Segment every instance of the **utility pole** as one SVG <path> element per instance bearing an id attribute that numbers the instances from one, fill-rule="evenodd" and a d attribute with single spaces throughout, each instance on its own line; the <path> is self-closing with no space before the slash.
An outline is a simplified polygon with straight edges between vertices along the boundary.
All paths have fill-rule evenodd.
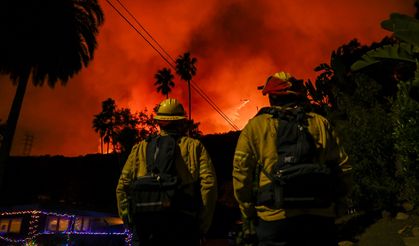
<path id="1" fill-rule="evenodd" d="M 24 137 L 24 143 L 22 153 L 23 156 L 29 156 L 30 154 L 34 139 L 34 135 L 30 133 L 26 133 Z"/>

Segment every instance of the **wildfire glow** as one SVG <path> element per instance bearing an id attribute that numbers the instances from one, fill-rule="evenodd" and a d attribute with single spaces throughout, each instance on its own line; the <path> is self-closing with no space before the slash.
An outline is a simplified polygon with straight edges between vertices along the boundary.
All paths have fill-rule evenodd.
<path id="1" fill-rule="evenodd" d="M 297 0 L 291 1 L 279 0 L 247 1 L 235 0 L 229 1 L 219 0 L 151 1 L 126 0 L 122 1 L 174 59 L 188 50 L 197 60 L 197 74 L 193 79 L 239 128 L 243 127 L 249 119 L 255 115 L 258 109 L 268 104 L 268 100 L 255 88 L 263 83 L 269 75 L 282 69 L 302 79 L 315 79 L 314 67 L 322 63 L 328 63 L 333 50 L 355 38 L 365 45 L 380 40 L 389 33 L 380 28 L 380 22 L 388 17 L 390 13 L 397 12 L 414 15 L 414 1 L 386 0 L 321 0 L 315 1 Z M 165 97 L 157 92 L 153 85 L 155 72 L 169 65 L 103 0 L 99 0 L 106 17 L 98 38 L 99 45 L 93 62 L 64 87 L 58 86 L 54 89 L 29 86 L 23 104 L 12 153 L 17 154 L 22 153 L 24 133 L 29 132 L 35 136 L 31 152 L 33 155 L 56 154 L 71 156 L 97 152 L 97 135 L 92 128 L 93 115 L 101 111 L 101 102 L 110 97 L 121 107 L 130 107 L 133 112 L 142 110 L 146 107 L 150 110 Z M 204 134 L 226 132 L 234 129 L 199 95 L 192 90 L 192 117 L 201 123 L 200 127 Z M 6 76 L 0 76 L 0 120 L 5 121 L 16 89 Z M 178 98 L 187 109 L 187 84 L 176 77 L 174 90 L 168 96 Z"/>

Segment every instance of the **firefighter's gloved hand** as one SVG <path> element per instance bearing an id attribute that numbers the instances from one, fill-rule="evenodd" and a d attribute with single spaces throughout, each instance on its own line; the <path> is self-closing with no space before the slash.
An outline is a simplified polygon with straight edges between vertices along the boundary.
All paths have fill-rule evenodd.
<path id="1" fill-rule="evenodd" d="M 256 224 L 255 220 L 250 219 L 246 219 L 245 221 L 244 219 L 242 226 L 243 240 L 245 245 L 257 245 L 257 241 L 256 228 L 255 224 Z"/>
<path id="2" fill-rule="evenodd" d="M 132 229 L 132 224 L 130 223 L 132 223 L 129 215 L 128 212 L 124 212 L 121 217 L 122 217 L 123 223 L 124 223 L 124 227 L 127 229 Z"/>
<path id="3" fill-rule="evenodd" d="M 207 239 L 205 234 L 201 234 L 200 237 L 199 241 L 200 239 L 200 245 L 202 246 L 206 245 Z"/>

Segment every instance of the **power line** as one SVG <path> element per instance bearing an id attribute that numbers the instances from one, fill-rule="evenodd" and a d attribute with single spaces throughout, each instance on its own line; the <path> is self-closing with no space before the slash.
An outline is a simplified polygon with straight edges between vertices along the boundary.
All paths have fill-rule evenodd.
<path id="1" fill-rule="evenodd" d="M 165 54 L 165 55 L 169 57 L 171 61 L 170 61 L 142 34 L 127 18 L 124 14 L 120 11 L 108 0 L 106 0 L 107 2 L 137 33 L 153 48 L 168 65 L 174 69 L 176 69 L 175 65 L 175 61 L 169 53 L 161 46 L 157 40 L 152 37 L 152 36 L 129 10 L 124 5 L 120 0 L 116 0 L 122 7 L 135 21 L 141 28 L 157 45 Z M 235 130 L 240 130 L 233 122 L 215 103 L 197 84 L 192 81 L 190 81 L 192 88 L 208 103 L 209 103 L 212 108 Z"/>
<path id="2" fill-rule="evenodd" d="M 198 94 L 199 94 L 223 117 L 235 130 L 239 130 L 239 129 L 227 115 L 218 107 L 215 103 L 197 84 L 192 81 L 191 82 L 192 88 L 198 92 Z"/>
<path id="3" fill-rule="evenodd" d="M 166 55 L 170 58 L 173 63 L 172 63 L 168 61 L 168 59 L 164 57 L 163 56 L 157 49 L 156 47 L 150 43 L 145 36 L 141 34 L 141 37 L 146 40 L 161 57 L 174 69 L 176 69 L 174 63 L 176 63 L 173 57 L 161 46 L 157 40 L 152 37 L 152 36 L 145 28 L 137 19 L 120 0 L 116 0 L 122 7 L 135 21 L 141 28 L 157 45 Z M 239 130 L 239 129 L 233 122 L 215 103 L 197 84 L 195 85 L 193 81 L 190 81 L 193 89 L 206 101 L 212 106 L 214 110 L 222 116 L 235 130 Z M 129 26 L 133 26 L 124 15 L 123 18 L 131 25 Z M 121 16 L 123 14 L 118 11 L 118 12 Z M 138 31 L 135 27 L 134 29 L 138 32 Z"/>
<path id="4" fill-rule="evenodd" d="M 174 63 L 176 63 L 175 59 L 163 48 L 160 44 L 145 28 L 137 19 L 120 0 L 116 0 L 122 7 L 134 20 L 141 28 L 157 45 L 171 60 Z M 222 111 L 213 101 L 198 85 L 199 84 L 193 85 L 194 83 L 192 80 L 191 83 L 194 89 L 200 94 L 201 94 L 208 103 L 213 104 L 211 106 L 215 107 L 217 111 L 219 111 L 227 118 L 230 123 L 234 124 Z M 175 66 L 171 63 L 169 63 L 170 66 L 175 69 Z M 238 129 L 235 130 L 239 130 L 237 126 L 233 127 Z"/>
<path id="5" fill-rule="evenodd" d="M 160 51 L 158 51 L 154 45 L 136 28 L 119 10 L 108 0 L 105 1 L 123 18 L 138 34 L 154 49 L 161 57 L 164 60 L 168 63 L 170 64 L 170 63 L 167 59 L 167 58 L 162 55 Z"/>
<path id="6" fill-rule="evenodd" d="M 175 63 L 175 61 L 167 51 L 161 46 L 157 40 L 153 38 L 153 37 L 145 28 L 137 19 L 120 0 L 116 0 L 122 7 L 130 16 L 132 18 L 133 18 L 137 25 L 139 25 L 144 32 L 151 38 L 164 53 Z"/>

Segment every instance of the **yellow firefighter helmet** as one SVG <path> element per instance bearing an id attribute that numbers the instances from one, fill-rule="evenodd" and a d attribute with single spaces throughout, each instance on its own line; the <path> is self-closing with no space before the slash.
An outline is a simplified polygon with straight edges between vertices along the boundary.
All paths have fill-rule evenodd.
<path id="1" fill-rule="evenodd" d="M 181 103 L 177 100 L 172 98 L 168 98 L 160 103 L 157 111 L 157 115 L 153 119 L 165 121 L 180 120 L 186 119 L 186 114 L 184 108 Z"/>

